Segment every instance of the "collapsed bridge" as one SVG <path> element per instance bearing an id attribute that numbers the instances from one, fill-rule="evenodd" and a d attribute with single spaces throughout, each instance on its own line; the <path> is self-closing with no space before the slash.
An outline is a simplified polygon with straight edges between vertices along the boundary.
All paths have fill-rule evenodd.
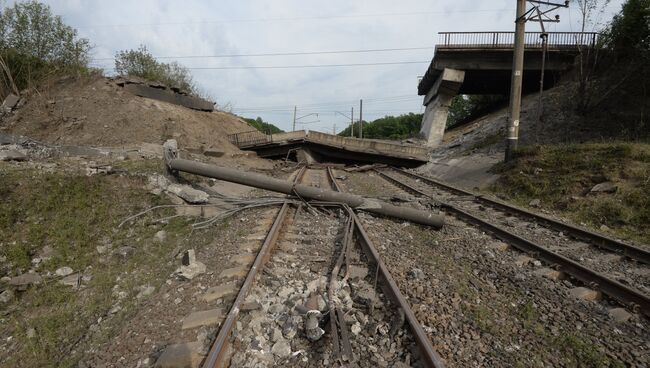
<path id="1" fill-rule="evenodd" d="M 426 108 L 424 113 L 420 135 L 427 140 L 427 145 L 433 147 L 441 144 L 451 100 L 458 94 L 496 94 L 507 95 L 510 90 L 515 32 L 440 32 L 433 59 L 418 86 L 418 94 L 424 96 L 423 103 Z M 598 41 L 598 33 L 588 32 L 547 32 L 547 44 L 543 45 L 541 32 L 526 32 L 525 37 L 525 50 L 522 87 L 523 94 L 539 91 L 541 75 L 544 70 L 544 89 L 549 88 L 555 85 L 561 76 L 573 67 L 577 55 L 595 46 Z"/>

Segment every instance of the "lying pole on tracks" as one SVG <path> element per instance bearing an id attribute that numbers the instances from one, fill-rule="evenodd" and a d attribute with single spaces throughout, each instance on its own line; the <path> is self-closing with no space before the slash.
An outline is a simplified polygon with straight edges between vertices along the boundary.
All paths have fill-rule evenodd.
<path id="1" fill-rule="evenodd" d="M 177 158 L 177 153 L 168 151 L 166 146 L 164 155 L 167 168 L 173 173 L 179 171 L 231 182 L 290 195 L 295 195 L 305 199 L 346 204 L 353 208 L 380 215 L 389 216 L 440 229 L 444 223 L 444 216 L 412 208 L 395 206 L 376 199 L 370 199 L 347 193 L 342 193 L 310 186 L 298 184 L 264 175 Z"/>

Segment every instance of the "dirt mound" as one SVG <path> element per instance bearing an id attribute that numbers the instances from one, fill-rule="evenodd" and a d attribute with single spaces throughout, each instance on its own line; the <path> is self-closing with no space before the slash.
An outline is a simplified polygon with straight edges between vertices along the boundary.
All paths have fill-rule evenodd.
<path id="1" fill-rule="evenodd" d="M 228 142 L 227 135 L 252 129 L 247 123 L 230 114 L 222 112 L 205 112 L 193 110 L 177 105 L 136 96 L 126 91 L 110 79 L 98 75 L 79 79 L 65 78 L 27 94 L 27 103 L 16 111 L 14 115 L 0 122 L 0 131 L 27 136 L 47 143 L 59 145 L 83 145 L 99 147 L 128 147 L 146 143 L 162 144 L 166 139 L 174 138 L 178 140 L 180 147 L 199 149 L 214 149 L 229 154 L 239 154 L 238 148 Z"/>

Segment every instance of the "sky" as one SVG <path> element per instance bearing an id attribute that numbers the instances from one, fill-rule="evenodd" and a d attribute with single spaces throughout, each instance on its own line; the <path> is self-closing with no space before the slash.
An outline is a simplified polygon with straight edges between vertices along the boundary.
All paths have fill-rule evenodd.
<path id="1" fill-rule="evenodd" d="M 298 0 L 222 0 L 218 1 L 196 0 L 117 0 L 107 1 L 85 0 L 52 0 L 44 2 L 94 45 L 92 65 L 104 68 L 107 74 L 113 73 L 115 53 L 120 50 L 134 49 L 143 44 L 162 62 L 176 61 L 189 68 L 199 87 L 221 106 L 231 106 L 232 112 L 245 117 L 261 117 L 285 130 L 291 130 L 295 105 L 299 124 L 296 128 L 332 132 L 335 124 L 337 132 L 349 125 L 351 107 L 358 120 L 359 100 L 363 99 L 363 119 L 367 121 L 387 115 L 423 112 L 422 98 L 417 95 L 418 77 L 423 75 L 432 57 L 439 31 L 514 31 L 515 0 L 492 0 L 486 1 L 452 0 L 427 1 L 417 0 L 336 0 L 320 1 Z M 547 24 L 548 31 L 575 31 L 580 29 L 580 17 L 574 0 L 568 9 L 559 9 L 560 23 Z M 211 56 L 400 49 L 410 50 L 264 56 L 206 57 Z M 597 15 L 596 24 L 608 20 L 619 10 L 623 0 L 612 0 L 603 14 Z M 367 64 L 354 66 L 296 67 L 295 66 Z M 529 23 L 526 30 L 538 31 L 540 25 Z"/>

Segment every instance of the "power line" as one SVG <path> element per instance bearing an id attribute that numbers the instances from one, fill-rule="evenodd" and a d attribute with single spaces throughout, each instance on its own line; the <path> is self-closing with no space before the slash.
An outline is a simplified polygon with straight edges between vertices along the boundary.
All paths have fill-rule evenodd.
<path id="1" fill-rule="evenodd" d="M 421 96 L 409 95 L 399 95 L 397 96 L 391 96 L 379 97 L 364 99 L 368 103 L 393 103 L 408 102 L 412 100 L 421 100 Z M 304 104 L 298 104 L 301 108 L 301 110 L 321 108 L 319 109 L 325 109 L 328 107 L 332 107 L 356 104 L 357 100 L 341 100 L 337 101 L 323 102 L 318 103 Z M 273 106 L 241 107 L 232 110 L 245 111 L 293 111 L 294 105 L 274 105 Z"/>
<path id="2" fill-rule="evenodd" d="M 207 58 L 224 58 L 247 57 L 262 57 L 285 56 L 317 55 L 322 54 L 337 54 L 360 53 L 383 52 L 405 51 L 422 50 L 432 50 L 434 47 L 411 47 L 407 48 L 396 48 L 374 49 L 343 50 L 323 51 L 290 52 L 278 53 L 259 53 L 237 54 L 207 55 L 168 56 L 154 56 L 158 59 L 184 59 Z M 96 58 L 90 60 L 97 61 L 113 60 L 116 58 Z"/>
<path id="3" fill-rule="evenodd" d="M 416 64 L 429 64 L 431 61 L 400 61 L 398 62 L 363 63 L 339 64 L 324 64 L 302 65 L 291 65 L 269 66 L 239 66 L 217 67 L 192 67 L 186 68 L 192 70 L 222 70 L 245 69 L 285 69 L 308 68 L 335 67 L 347 67 L 370 66 L 393 65 Z"/>
<path id="4" fill-rule="evenodd" d="M 299 17 L 256 18 L 242 19 L 210 20 L 181 21 L 175 22 L 138 23 L 122 24 L 86 25 L 77 26 L 74 28 L 83 29 L 118 27 L 156 26 L 182 25 L 197 24 L 215 24 L 238 23 L 264 22 L 285 21 L 321 20 L 340 19 L 355 19 L 362 18 L 385 17 L 423 16 L 437 14 L 452 14 L 502 12 L 511 10 L 509 9 L 472 9 L 470 10 L 431 11 L 406 12 L 400 13 L 385 13 L 363 14 L 341 15 L 321 16 Z"/>

